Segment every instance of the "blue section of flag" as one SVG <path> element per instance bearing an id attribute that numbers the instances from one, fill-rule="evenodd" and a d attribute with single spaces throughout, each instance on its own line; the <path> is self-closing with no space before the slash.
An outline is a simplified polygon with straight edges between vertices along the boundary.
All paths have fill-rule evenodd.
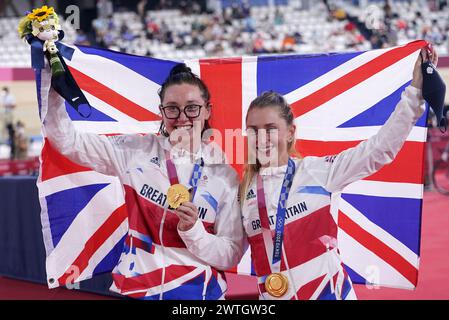
<path id="1" fill-rule="evenodd" d="M 134 236 L 140 240 L 145 243 L 145 247 L 144 248 L 140 248 L 142 249 L 149 253 L 152 253 L 153 246 L 153 242 L 152 237 L 141 234 L 136 235 Z M 134 249 L 135 251 L 135 248 Z"/>
<path id="2" fill-rule="evenodd" d="M 160 300 L 160 294 L 156 294 L 156 295 L 149 296 L 145 296 L 137 299 L 142 300 Z"/>
<path id="3" fill-rule="evenodd" d="M 128 245 L 126 241 L 123 243 L 123 247 L 122 252 L 126 254 L 126 255 L 130 253 L 131 249 L 129 245 Z M 126 236 L 125 234 L 125 240 L 126 238 L 127 234 Z"/>
<path id="4" fill-rule="evenodd" d="M 416 199 L 372 196 L 349 194 L 342 194 L 342 198 L 349 203 L 371 221 L 387 232 L 406 246 L 415 253 L 419 255 L 420 244 L 418 235 L 420 235 L 422 199 Z"/>
<path id="5" fill-rule="evenodd" d="M 149 246 L 152 246 L 153 241 L 151 237 L 150 236 L 139 233 L 139 234 L 134 236 L 139 239 L 140 239 L 140 240 L 149 244 Z"/>
<path id="6" fill-rule="evenodd" d="M 64 191 L 57 192 L 46 197 L 45 196 L 53 243 L 54 247 L 56 247 L 62 237 L 78 214 L 98 192 L 109 184 L 94 184 L 81 187 L 63 190 Z"/>
<path id="7" fill-rule="evenodd" d="M 211 276 L 210 280 L 207 286 L 205 299 L 208 300 L 217 300 L 222 296 L 222 292 L 221 287 L 220 287 L 216 277 L 215 276 Z"/>
<path id="8" fill-rule="evenodd" d="M 320 294 L 317 300 L 336 300 L 336 296 L 335 293 L 332 293 L 331 288 L 331 281 L 333 280 L 330 280 L 326 285 L 322 292 Z"/>
<path id="9" fill-rule="evenodd" d="M 205 193 L 201 194 L 201 195 L 215 211 L 216 213 L 218 209 L 218 203 L 217 201 L 210 193 L 206 191 Z"/>
<path id="10" fill-rule="evenodd" d="M 401 99 L 401 95 L 410 82 L 408 82 L 389 95 L 381 100 L 371 107 L 353 118 L 345 122 L 338 126 L 338 128 L 346 128 L 366 126 L 381 126 L 387 121 L 394 109 L 397 104 Z M 416 126 L 425 127 L 427 115 L 423 114 L 419 120 L 417 121 Z"/>
<path id="11" fill-rule="evenodd" d="M 391 94 L 378 102 L 372 106 L 368 109 L 349 120 L 338 126 L 338 128 L 344 128 L 364 126 L 382 126 L 390 116 L 393 111 L 396 105 L 400 100 L 402 91 L 408 86 L 408 82 Z"/>
<path id="12" fill-rule="evenodd" d="M 60 42 L 57 42 L 57 46 L 59 51 L 63 58 L 67 59 L 68 60 L 72 60 L 73 55 L 75 50 L 73 48 L 69 47 L 64 44 Z"/>
<path id="13" fill-rule="evenodd" d="M 122 237 L 122 238 L 100 262 L 95 268 L 93 272 L 94 275 L 99 274 L 107 272 L 111 272 L 114 267 L 116 266 L 122 252 L 123 251 L 124 243 L 126 236 L 126 235 Z"/>
<path id="14" fill-rule="evenodd" d="M 316 194 L 328 196 L 330 196 L 330 192 L 329 192 L 322 187 L 320 186 L 306 186 L 304 187 L 299 187 L 297 191 L 297 193 Z"/>
<path id="15" fill-rule="evenodd" d="M 163 296 L 164 299 L 175 300 L 203 300 L 203 289 L 205 278 L 204 272 L 198 276 L 174 289 L 164 293 Z"/>
<path id="16" fill-rule="evenodd" d="M 348 266 L 346 265 L 344 265 L 344 267 L 349 277 L 353 283 L 360 284 L 366 284 L 366 279 L 364 278 L 363 277 Z"/>
<path id="17" fill-rule="evenodd" d="M 35 69 L 36 87 L 37 91 L 37 95 L 39 112 L 39 117 L 42 118 L 41 115 L 42 104 L 41 89 L 41 70 L 43 69 Z"/>
<path id="18" fill-rule="evenodd" d="M 362 53 L 361 51 L 356 53 L 332 54 L 309 55 L 299 56 L 273 56 L 259 57 L 257 67 L 257 94 L 259 95 L 264 92 L 272 90 L 284 95 L 303 86 L 319 77 Z"/>
<path id="19" fill-rule="evenodd" d="M 346 299 L 347 295 L 348 295 L 352 288 L 352 286 L 348 278 L 345 278 L 343 284 L 341 292 L 341 299 Z"/>
<path id="20" fill-rule="evenodd" d="M 160 85 L 165 81 L 171 70 L 178 62 L 171 61 L 139 56 L 117 52 L 109 50 L 83 46 L 76 46 L 85 54 L 97 55 L 114 61 L 130 69 L 144 77 Z"/>
<path id="21" fill-rule="evenodd" d="M 203 289 L 205 278 L 204 272 L 199 275 L 191 280 L 186 282 L 179 286 L 169 291 L 163 292 L 163 300 L 203 300 Z M 143 300 L 159 300 L 161 295 L 157 294 L 156 295 L 148 296 L 141 298 Z"/>
<path id="22" fill-rule="evenodd" d="M 93 107 L 92 106 L 91 114 L 87 117 L 86 118 L 82 116 L 66 101 L 65 102 L 66 110 L 69 116 L 72 121 L 111 121 L 116 122 L 118 121 L 108 116 L 97 109 Z"/>

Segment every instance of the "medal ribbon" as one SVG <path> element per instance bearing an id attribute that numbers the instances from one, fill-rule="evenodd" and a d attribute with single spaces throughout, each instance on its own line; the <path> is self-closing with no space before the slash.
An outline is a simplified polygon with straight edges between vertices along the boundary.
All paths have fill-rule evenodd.
<path id="1" fill-rule="evenodd" d="M 265 195 L 262 178 L 261 179 L 260 173 L 257 177 L 257 190 L 258 208 L 262 229 L 265 246 L 268 258 L 272 255 L 272 263 L 270 264 L 272 272 L 280 272 L 280 264 L 282 253 L 282 247 L 284 231 L 286 207 L 287 202 L 294 175 L 296 170 L 294 161 L 289 158 L 287 168 L 282 185 L 276 216 L 276 222 L 274 234 L 274 238 L 272 237 L 272 233 L 270 229 L 268 213 L 266 208 Z"/>
<path id="2" fill-rule="evenodd" d="M 193 201 L 197 188 L 198 182 L 202 175 L 202 170 L 204 166 L 204 161 L 201 157 L 195 164 L 193 170 L 189 183 L 192 188 L 191 194 L 192 196 L 192 201 Z M 165 155 L 167 171 L 170 182 L 170 185 L 179 184 L 179 181 L 175 165 L 170 157 L 169 151 L 165 150 Z"/>

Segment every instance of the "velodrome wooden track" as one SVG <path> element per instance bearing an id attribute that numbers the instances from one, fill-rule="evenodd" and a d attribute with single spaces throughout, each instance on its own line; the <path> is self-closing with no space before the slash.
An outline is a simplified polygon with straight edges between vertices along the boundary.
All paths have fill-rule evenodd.
<path id="1" fill-rule="evenodd" d="M 426 192 L 424 198 L 422 225 L 422 238 L 420 272 L 417 289 L 412 291 L 386 288 L 369 289 L 362 285 L 356 285 L 355 289 L 360 300 L 408 300 L 449 299 L 449 255 L 448 251 L 449 245 L 449 196 L 444 196 L 434 192 Z M 44 285 L 0 277 L 0 300 L 6 299 L 11 300 L 28 300 L 32 299 L 43 300 L 94 300 L 115 299 L 110 297 L 61 288 L 50 290 Z M 256 299 L 257 295 L 255 278 L 228 274 L 229 294 L 233 298 Z"/>

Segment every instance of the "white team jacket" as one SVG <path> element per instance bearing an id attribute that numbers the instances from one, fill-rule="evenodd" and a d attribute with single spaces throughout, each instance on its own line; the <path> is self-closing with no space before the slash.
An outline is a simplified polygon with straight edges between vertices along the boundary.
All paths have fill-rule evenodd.
<path id="1" fill-rule="evenodd" d="M 409 86 L 402 94 L 401 100 L 388 120 L 376 135 L 352 148 L 346 150 L 335 156 L 319 157 L 306 157 L 301 160 L 295 158 L 296 172 L 288 198 L 284 234 L 283 251 L 281 263 L 281 271 L 289 280 L 289 290 L 282 299 L 346 299 L 355 298 L 351 283 L 343 267 L 336 243 L 337 233 L 337 208 L 332 201 L 344 187 L 353 182 L 368 176 L 379 170 L 382 166 L 391 162 L 401 148 L 416 121 L 420 118 L 425 108 L 419 89 Z M 263 284 L 267 275 L 270 274 L 271 256 L 267 258 L 258 211 L 256 179 L 253 179 L 246 193 L 242 209 L 244 227 L 248 236 L 255 270 L 258 277 L 260 299 L 275 299 L 265 291 Z M 264 186 L 267 209 L 271 231 L 275 229 L 275 218 L 282 183 L 287 166 L 263 168 L 260 172 Z"/>
<path id="2" fill-rule="evenodd" d="M 61 153 L 73 161 L 103 174 L 117 176 L 123 185 L 128 212 L 129 230 L 120 260 L 113 272 L 114 283 L 111 290 L 136 298 L 147 299 L 222 299 L 227 287 L 222 271 L 237 265 L 242 257 L 246 239 L 242 224 L 240 207 L 237 201 L 238 185 L 238 176 L 228 164 L 214 164 L 214 158 L 209 157 L 210 152 L 203 152 L 208 148 L 216 148 L 215 155 L 222 150 L 212 145 L 202 145 L 202 150 L 195 157 L 203 157 L 205 164 L 193 203 L 199 208 L 199 219 L 192 229 L 182 232 L 177 229 L 178 217 L 167 208 L 166 193 L 170 184 L 167 173 L 164 150 L 169 150 L 171 147 L 167 138 L 150 134 L 145 136 L 139 135 L 128 135 L 109 137 L 76 131 L 66 112 L 63 99 L 50 86 L 50 75 L 48 70 L 42 70 L 42 92 L 48 89 L 48 104 L 49 108 L 44 121 L 44 129 L 51 144 Z M 193 165 L 186 154 L 173 157 L 180 183 L 189 186 Z M 47 99 L 44 94 L 41 99 Z"/>

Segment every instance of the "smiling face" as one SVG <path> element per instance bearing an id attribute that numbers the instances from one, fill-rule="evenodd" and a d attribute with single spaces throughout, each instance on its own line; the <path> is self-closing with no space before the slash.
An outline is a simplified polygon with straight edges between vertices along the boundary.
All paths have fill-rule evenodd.
<path id="1" fill-rule="evenodd" d="M 44 41 L 49 40 L 57 40 L 58 38 L 58 31 L 55 25 L 54 25 L 47 20 L 43 21 L 41 21 L 38 29 L 37 26 L 33 26 L 33 30 L 36 29 L 35 32 L 39 32 L 37 36 L 40 40 Z"/>
<path id="2" fill-rule="evenodd" d="M 198 86 L 189 84 L 175 84 L 177 85 L 172 85 L 166 88 L 161 106 L 161 113 L 166 130 L 170 136 L 175 132 L 180 130 L 185 131 L 183 134 L 187 133 L 192 138 L 193 134 L 201 134 L 205 125 L 205 121 L 209 119 L 210 115 L 210 109 L 207 105 L 207 103 L 202 96 L 200 88 Z M 191 106 L 193 105 L 197 105 L 201 106 L 199 116 L 195 118 L 188 118 L 184 112 L 185 106 Z M 179 117 L 176 119 L 168 119 L 162 109 L 165 107 L 177 107 L 181 110 Z M 194 126 L 199 129 L 194 132 L 193 127 Z"/>
<path id="3" fill-rule="evenodd" d="M 247 115 L 246 122 L 248 137 L 249 141 L 249 145 L 254 144 L 253 148 L 249 147 L 249 152 L 253 151 L 262 166 L 274 166 L 287 164 L 289 156 L 289 144 L 294 140 L 295 134 L 295 125 L 288 125 L 285 119 L 280 116 L 280 106 L 274 106 L 255 107 L 250 109 Z"/>

